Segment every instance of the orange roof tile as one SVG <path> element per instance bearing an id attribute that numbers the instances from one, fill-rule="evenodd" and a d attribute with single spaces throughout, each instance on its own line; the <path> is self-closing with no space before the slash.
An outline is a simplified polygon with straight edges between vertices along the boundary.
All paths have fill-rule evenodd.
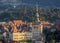
<path id="1" fill-rule="evenodd" d="M 22 24 L 26 24 L 21 20 L 13 20 L 13 22 L 11 21 L 8 23 L 11 25 L 16 24 L 18 25 Z"/>
<path id="2" fill-rule="evenodd" d="M 21 20 L 14 20 L 13 22 L 18 25 L 23 24 L 25 23 Z"/>
<path id="3" fill-rule="evenodd" d="M 46 25 L 51 24 L 48 22 L 43 22 L 45 21 L 41 22 L 41 24 Z"/>

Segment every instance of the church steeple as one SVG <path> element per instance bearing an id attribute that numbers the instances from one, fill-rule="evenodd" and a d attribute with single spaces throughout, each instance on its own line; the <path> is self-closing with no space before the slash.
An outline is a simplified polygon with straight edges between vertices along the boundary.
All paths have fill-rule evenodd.
<path id="1" fill-rule="evenodd" d="M 39 16 L 38 7 L 38 1 L 36 4 L 36 16 L 37 22 L 40 22 Z"/>

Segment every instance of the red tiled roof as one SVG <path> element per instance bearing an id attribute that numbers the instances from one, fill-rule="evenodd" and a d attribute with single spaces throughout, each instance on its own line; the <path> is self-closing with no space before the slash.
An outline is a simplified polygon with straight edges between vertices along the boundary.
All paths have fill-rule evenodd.
<path id="1" fill-rule="evenodd" d="M 44 22 L 40 22 L 42 23 L 40 24 L 47 25 L 51 23 L 43 21 Z"/>
<path id="2" fill-rule="evenodd" d="M 13 22 L 12 21 L 8 22 L 11 24 L 9 25 L 13 25 L 13 23 L 19 25 L 22 24 L 23 24 L 25 23 L 21 20 L 13 20 Z"/>
<path id="3" fill-rule="evenodd" d="M 18 24 L 23 24 L 25 23 L 21 20 L 14 20 L 14 23 L 20 25 Z"/>

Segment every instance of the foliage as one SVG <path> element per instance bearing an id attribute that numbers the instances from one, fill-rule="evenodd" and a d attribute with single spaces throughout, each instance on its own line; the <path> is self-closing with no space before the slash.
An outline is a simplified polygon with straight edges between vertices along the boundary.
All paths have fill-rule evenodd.
<path id="1" fill-rule="evenodd" d="M 36 21 L 36 7 L 28 7 L 24 5 L 22 6 L 18 6 L 15 8 L 12 6 L 8 6 L 4 8 L 4 11 L 2 7 L 2 10 L 0 7 L 0 21 L 7 21 L 17 19 L 23 20 L 29 22 Z M 37 9 L 39 10 L 40 19 L 51 22 L 53 22 L 59 19 L 60 19 L 60 9 L 54 8 L 56 9 L 52 8 L 43 8 L 45 9 L 42 8 Z"/>

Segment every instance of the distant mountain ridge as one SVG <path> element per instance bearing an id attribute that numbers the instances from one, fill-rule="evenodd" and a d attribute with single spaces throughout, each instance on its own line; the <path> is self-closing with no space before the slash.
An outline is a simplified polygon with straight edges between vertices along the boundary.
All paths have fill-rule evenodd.
<path id="1" fill-rule="evenodd" d="M 0 5 L 1 3 L 5 4 L 9 4 L 10 2 L 11 6 L 13 4 L 19 5 L 17 4 L 23 4 L 24 6 L 24 4 L 29 6 L 30 5 L 36 5 L 37 0 L 0 0 Z M 38 0 L 38 5 L 41 7 L 46 7 L 44 6 L 49 7 L 60 7 L 60 0 Z M 12 4 L 11 5 L 11 3 L 12 3 Z"/>

